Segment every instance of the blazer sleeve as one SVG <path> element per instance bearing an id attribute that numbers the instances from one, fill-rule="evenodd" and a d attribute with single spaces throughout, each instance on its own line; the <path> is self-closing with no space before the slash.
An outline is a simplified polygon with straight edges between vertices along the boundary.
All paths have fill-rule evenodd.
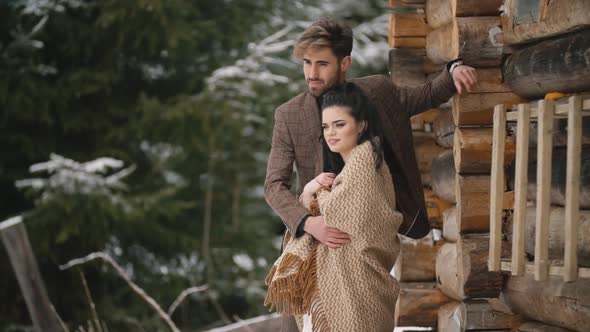
<path id="1" fill-rule="evenodd" d="M 265 183 L 265 199 L 275 213 L 277 213 L 291 234 L 295 234 L 298 227 L 303 218 L 309 214 L 309 211 L 304 207 L 290 190 L 291 186 L 290 182 L 293 171 L 293 166 L 295 159 L 294 145 L 282 111 L 278 110 L 275 113 L 275 121 L 270 152 L 267 167 Z"/>
<path id="2" fill-rule="evenodd" d="M 393 88 L 394 98 L 396 96 L 402 107 L 402 109 L 407 111 L 409 116 L 415 115 L 436 107 L 446 102 L 456 93 L 456 89 L 452 77 L 445 68 L 437 77 L 421 86 L 411 87 L 397 87 L 389 78 L 388 80 Z"/>

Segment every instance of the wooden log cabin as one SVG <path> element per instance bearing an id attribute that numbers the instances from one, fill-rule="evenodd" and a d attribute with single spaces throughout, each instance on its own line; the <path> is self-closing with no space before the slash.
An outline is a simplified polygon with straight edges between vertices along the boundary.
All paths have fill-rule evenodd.
<path id="1" fill-rule="evenodd" d="M 477 70 L 478 84 L 471 92 L 455 97 L 442 107 L 411 118 L 431 226 L 436 230 L 425 240 L 402 239 L 402 253 L 392 273 L 401 281 L 402 289 L 396 311 L 397 326 L 429 326 L 440 331 L 492 330 L 531 331 L 586 331 L 590 323 L 590 163 L 590 115 L 590 74 L 590 0 L 553 1 L 543 0 L 389 0 L 391 14 L 389 23 L 390 71 L 395 84 L 410 86 L 421 84 L 445 67 L 446 62 L 459 57 Z M 429 314 L 422 316 L 415 314 L 420 307 Z M 576 166 L 569 162 L 578 155 Z"/>

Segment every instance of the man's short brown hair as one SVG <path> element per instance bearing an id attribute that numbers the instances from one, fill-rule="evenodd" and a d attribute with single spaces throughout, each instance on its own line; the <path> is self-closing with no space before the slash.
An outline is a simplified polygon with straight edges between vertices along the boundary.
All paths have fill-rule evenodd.
<path id="1" fill-rule="evenodd" d="M 352 29 L 346 25 L 339 22 L 329 17 L 323 17 L 313 23 L 310 27 L 306 29 L 297 41 L 294 50 L 294 55 L 298 58 L 302 58 L 305 52 L 310 49 L 330 48 L 337 57 L 341 59 L 351 54 L 353 43 L 353 36 Z"/>

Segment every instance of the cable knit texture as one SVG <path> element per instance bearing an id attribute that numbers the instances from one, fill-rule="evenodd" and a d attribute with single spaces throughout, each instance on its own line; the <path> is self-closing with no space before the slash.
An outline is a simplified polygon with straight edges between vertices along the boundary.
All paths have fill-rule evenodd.
<path id="1" fill-rule="evenodd" d="M 372 147 L 368 141 L 354 148 L 349 159 L 341 173 L 337 176 L 331 191 L 323 190 L 318 194 L 319 207 L 327 225 L 341 230 L 351 235 L 351 242 L 338 249 L 330 249 L 324 245 L 318 245 L 317 241 L 307 234 L 299 238 L 289 236 L 285 250 L 273 266 L 266 280 L 269 288 L 265 303 L 280 312 L 296 315 L 311 314 L 314 331 L 392 331 L 394 327 L 394 310 L 399 290 L 399 283 L 389 274 L 401 249 L 397 234 L 403 216 L 395 210 L 394 188 L 386 162 L 377 170 Z"/>

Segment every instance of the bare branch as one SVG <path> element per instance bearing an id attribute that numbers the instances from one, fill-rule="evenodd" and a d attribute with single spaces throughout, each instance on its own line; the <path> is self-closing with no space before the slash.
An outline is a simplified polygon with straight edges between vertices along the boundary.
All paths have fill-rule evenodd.
<path id="1" fill-rule="evenodd" d="M 182 291 L 181 293 L 175 300 L 170 307 L 168 311 L 168 315 L 172 318 L 173 313 L 180 304 L 188 295 L 208 290 L 208 285 L 203 285 L 201 286 L 195 287 L 191 287 Z"/>
<path id="2" fill-rule="evenodd" d="M 83 264 L 93 260 L 99 258 L 107 262 L 113 266 L 118 273 L 136 293 L 150 305 L 166 323 L 171 330 L 175 332 L 181 332 L 170 318 L 162 309 L 155 300 L 151 297 L 141 288 L 131 280 L 121 266 L 108 255 L 101 252 L 96 252 L 90 254 L 83 258 L 79 258 L 71 260 L 67 263 L 58 267 L 62 270 L 66 270 L 74 266 Z"/>

